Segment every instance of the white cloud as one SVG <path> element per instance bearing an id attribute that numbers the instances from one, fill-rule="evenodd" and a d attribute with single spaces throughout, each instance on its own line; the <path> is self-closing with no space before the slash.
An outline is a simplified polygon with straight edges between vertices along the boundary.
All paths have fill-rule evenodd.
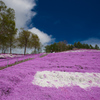
<path id="1" fill-rule="evenodd" d="M 81 43 L 85 43 L 90 44 L 94 47 L 96 43 L 100 48 L 100 39 L 96 38 L 89 38 L 89 39 L 82 41 L 81 42 Z"/>
<path id="2" fill-rule="evenodd" d="M 9 9 L 9 7 L 14 9 L 15 11 L 16 22 L 16 26 L 19 30 L 21 27 L 27 27 L 27 22 L 26 24 L 27 20 L 29 22 L 30 19 L 36 15 L 36 12 L 31 11 L 32 8 L 33 10 L 36 5 L 35 0 L 3 0 L 3 3 L 4 1 L 7 6 Z"/>
<path id="3" fill-rule="evenodd" d="M 45 33 L 34 27 L 31 29 L 28 30 L 32 32 L 32 33 L 37 34 L 39 38 L 41 43 L 45 45 L 49 43 L 54 41 L 56 39 L 52 38 L 52 35 L 49 36 L 47 33 Z"/>
<path id="4" fill-rule="evenodd" d="M 16 26 L 19 30 L 22 26 L 23 27 L 28 29 L 27 25 L 27 21 L 28 23 L 31 19 L 33 17 L 38 13 L 31 11 L 32 8 L 33 10 L 36 5 L 36 1 L 35 3 L 36 0 L 3 0 L 7 6 L 8 7 L 10 7 L 14 9 L 15 10 L 16 22 Z M 39 36 L 40 40 L 41 40 L 42 44 L 46 44 L 51 42 L 53 40 L 51 34 L 50 36 L 46 33 L 42 32 L 38 29 L 34 27 L 31 29 L 29 30 L 31 31 Z M 30 26 L 32 26 L 31 24 Z"/>

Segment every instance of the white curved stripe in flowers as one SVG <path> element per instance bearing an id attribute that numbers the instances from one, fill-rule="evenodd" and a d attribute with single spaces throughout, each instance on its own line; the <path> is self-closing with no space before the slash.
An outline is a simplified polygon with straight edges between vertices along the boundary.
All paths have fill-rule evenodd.
<path id="1" fill-rule="evenodd" d="M 68 72 L 52 71 L 53 72 L 47 71 L 43 71 L 41 72 L 39 71 L 35 74 L 34 79 L 32 83 L 35 85 L 38 85 L 44 87 L 55 87 L 57 88 L 67 86 L 78 86 L 85 89 L 85 88 L 92 87 L 100 87 L 100 73 L 89 73 L 85 72 L 87 73 L 75 72 Z"/>
<path id="2" fill-rule="evenodd" d="M 92 52 L 100 52 L 100 50 L 92 50 L 94 49 L 89 50 L 85 50 L 79 49 L 81 50 L 72 50 L 61 52 L 59 53 L 63 53 L 76 52 L 83 52 L 87 51 Z"/>
<path id="3" fill-rule="evenodd" d="M 10 58 L 22 56 L 23 55 L 19 55 L 9 54 L 0 54 L 0 57 L 10 57 Z"/>

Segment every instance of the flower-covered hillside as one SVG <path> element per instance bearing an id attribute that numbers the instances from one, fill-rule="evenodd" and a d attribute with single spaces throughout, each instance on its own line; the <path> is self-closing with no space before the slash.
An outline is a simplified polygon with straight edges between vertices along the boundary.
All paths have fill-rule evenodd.
<path id="1" fill-rule="evenodd" d="M 75 52 L 52 53 L 46 56 L 41 58 L 36 58 L 36 59 L 25 62 L 22 63 L 17 65 L 0 70 L 0 96 L 1 100 L 99 100 L 100 98 L 100 51 L 94 50 L 89 50 L 80 52 L 75 50 Z"/>

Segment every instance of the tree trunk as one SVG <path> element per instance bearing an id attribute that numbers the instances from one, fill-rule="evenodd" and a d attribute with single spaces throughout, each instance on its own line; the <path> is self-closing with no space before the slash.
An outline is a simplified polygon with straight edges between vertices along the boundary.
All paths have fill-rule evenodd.
<path id="1" fill-rule="evenodd" d="M 27 43 L 25 45 L 24 54 L 25 56 L 26 52 Z"/>
<path id="2" fill-rule="evenodd" d="M 11 46 L 10 49 L 10 55 L 12 53 L 11 50 Z"/>
<path id="3" fill-rule="evenodd" d="M 3 46 L 2 48 L 2 54 L 3 52 Z"/>
<path id="4" fill-rule="evenodd" d="M 12 50 L 11 45 L 12 41 L 10 39 L 10 55 Z"/>
<path id="5" fill-rule="evenodd" d="M 3 54 L 3 50 L 2 48 L 2 52 Z"/>
<path id="6" fill-rule="evenodd" d="M 2 53 L 4 53 L 4 46 L 2 46 Z"/>
<path id="7" fill-rule="evenodd" d="M 27 44 L 27 40 L 26 38 L 25 43 L 24 55 L 26 54 L 26 50 Z"/>
<path id="8" fill-rule="evenodd" d="M 25 45 L 24 54 L 25 56 L 26 53 L 26 47 Z"/>
<path id="9" fill-rule="evenodd" d="M 36 53 L 36 46 L 35 48 L 35 55 Z"/>

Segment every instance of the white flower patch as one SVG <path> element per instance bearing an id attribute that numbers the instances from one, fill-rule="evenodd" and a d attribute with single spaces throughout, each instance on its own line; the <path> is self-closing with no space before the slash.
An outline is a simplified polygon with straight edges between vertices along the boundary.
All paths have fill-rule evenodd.
<path id="1" fill-rule="evenodd" d="M 92 52 L 100 52 L 100 50 L 71 50 L 62 52 L 59 53 L 63 53 L 76 52 L 83 52 L 87 51 Z"/>
<path id="2" fill-rule="evenodd" d="M 55 87 L 57 88 L 67 86 L 78 86 L 85 89 L 85 88 L 92 87 L 100 87 L 100 73 L 89 73 L 85 72 L 87 73 L 75 72 L 68 72 L 52 71 L 53 72 L 47 71 L 43 71 L 41 72 L 39 71 L 35 74 L 34 79 L 32 82 L 34 85 L 38 85 L 44 87 Z"/>
<path id="3" fill-rule="evenodd" d="M 5 57 L 2 55 L 0 55 L 0 57 Z"/>
<path id="4" fill-rule="evenodd" d="M 10 58 L 22 56 L 23 55 L 19 55 L 7 54 L 1 54 L 0 57 L 4 58 L 5 57 L 10 57 Z"/>
<path id="5" fill-rule="evenodd" d="M 71 50 L 69 51 L 60 52 L 60 53 L 64 53 L 75 52 L 84 52 L 89 50 Z"/>

